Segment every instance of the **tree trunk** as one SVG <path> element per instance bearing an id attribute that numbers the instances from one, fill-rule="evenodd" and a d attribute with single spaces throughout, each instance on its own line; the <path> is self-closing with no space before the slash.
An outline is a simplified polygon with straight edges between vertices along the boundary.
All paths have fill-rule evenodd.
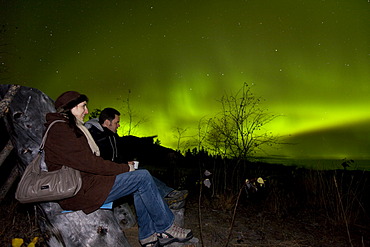
<path id="1" fill-rule="evenodd" d="M 10 140 L 9 140 L 5 147 L 3 149 L 0 153 L 0 168 L 1 166 L 9 155 L 13 149 L 13 146 Z"/>
<path id="2" fill-rule="evenodd" d="M 90 214 L 86 215 L 82 211 L 64 212 L 58 203 L 52 202 L 41 203 L 39 209 L 40 226 L 43 232 L 50 236 L 48 240 L 48 244 L 53 247 L 70 246 L 89 246 L 93 247 L 98 246 L 127 247 L 131 246 L 128 242 L 121 228 L 114 215 L 112 210 L 108 209 L 100 209 Z"/>
<path id="3" fill-rule="evenodd" d="M 43 232 L 49 236 L 47 241 L 50 246 L 110 246 L 131 247 L 115 217 L 112 210 L 106 210 L 100 209 L 91 214 L 86 215 L 81 211 L 67 213 L 63 213 L 58 203 L 41 203 L 37 205 L 39 210 L 39 223 Z M 44 131 L 45 115 L 49 112 L 55 112 L 53 100 L 37 89 L 22 86 L 18 88 L 13 85 L 0 85 L 0 102 L 1 118 L 4 112 L 4 118 L 6 127 L 18 157 L 19 163 L 19 170 L 21 174 L 37 152 L 42 139 L 42 135 Z M 14 94 L 14 89 L 18 89 Z M 9 101 L 9 96 L 13 98 Z"/>
<path id="4" fill-rule="evenodd" d="M 11 171 L 7 179 L 4 184 L 0 187 L 0 202 L 2 202 L 8 192 L 12 187 L 13 183 L 15 182 L 19 175 L 18 167 L 14 166 Z"/>

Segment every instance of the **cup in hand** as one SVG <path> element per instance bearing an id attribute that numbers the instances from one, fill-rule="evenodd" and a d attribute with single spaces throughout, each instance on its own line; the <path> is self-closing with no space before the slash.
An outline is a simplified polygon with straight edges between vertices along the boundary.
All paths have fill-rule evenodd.
<path id="1" fill-rule="evenodd" d="M 134 169 L 138 169 L 139 165 L 139 161 L 133 161 L 134 167 Z"/>

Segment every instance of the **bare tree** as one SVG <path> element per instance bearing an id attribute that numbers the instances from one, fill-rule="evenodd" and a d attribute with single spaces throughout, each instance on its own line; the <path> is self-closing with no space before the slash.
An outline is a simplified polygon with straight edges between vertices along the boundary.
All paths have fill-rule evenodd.
<path id="1" fill-rule="evenodd" d="M 209 132 L 209 127 L 211 120 L 211 119 L 202 118 L 198 123 L 198 130 L 196 138 L 197 148 L 199 150 L 201 150 L 203 147 L 204 143 L 207 139 L 207 136 Z"/>
<path id="2" fill-rule="evenodd" d="M 262 99 L 253 94 L 248 84 L 244 83 L 243 87 L 234 95 L 229 95 L 225 93 L 219 101 L 222 107 L 221 111 L 216 116 L 210 120 L 210 129 L 207 140 L 210 148 L 216 153 L 225 157 L 234 158 L 238 160 L 251 158 L 255 155 L 257 151 L 262 151 L 266 145 L 270 145 L 277 144 L 278 138 L 271 133 L 266 131 L 263 127 L 277 117 L 271 114 L 260 105 Z"/>
<path id="3" fill-rule="evenodd" d="M 187 149 L 194 146 L 194 135 L 189 135 L 187 134 L 189 129 L 187 128 L 175 127 L 177 128 L 173 128 L 173 135 L 177 140 L 177 151 L 185 153 Z"/>
<path id="4" fill-rule="evenodd" d="M 95 118 L 99 118 L 100 115 L 102 110 L 100 109 L 94 109 L 93 111 L 89 112 L 88 119 L 90 120 Z"/>
<path id="5" fill-rule="evenodd" d="M 131 103 L 131 97 L 130 99 L 131 94 L 131 90 L 129 88 L 127 98 L 123 100 L 124 115 L 126 115 L 126 119 L 123 122 L 127 123 L 126 128 L 126 134 L 129 135 L 133 134 L 136 129 L 142 124 L 148 120 L 145 118 L 141 118 L 137 120 L 137 115 L 135 110 L 133 110 Z"/>
<path id="6" fill-rule="evenodd" d="M 176 129 L 175 127 L 174 133 L 175 131 L 174 136 L 177 140 L 177 151 L 180 151 L 180 147 L 182 143 L 182 139 L 184 138 L 184 134 L 187 132 L 187 128 L 183 128 L 177 127 Z"/>

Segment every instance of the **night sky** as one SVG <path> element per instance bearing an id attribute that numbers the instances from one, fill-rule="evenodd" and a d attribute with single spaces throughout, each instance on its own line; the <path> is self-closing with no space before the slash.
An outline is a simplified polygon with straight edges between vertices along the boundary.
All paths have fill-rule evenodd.
<path id="1" fill-rule="evenodd" d="M 123 101 L 129 96 L 136 118 L 146 120 L 134 134 L 141 136 L 157 135 L 163 146 L 176 147 L 175 128 L 187 128 L 187 136 L 196 131 L 198 122 L 202 117 L 210 117 L 221 108 L 217 101 L 225 92 L 230 93 L 240 89 L 246 81 L 255 94 L 265 99 L 263 105 L 270 113 L 281 116 L 265 128 L 275 134 L 287 137 L 286 141 L 293 143 L 268 152 L 272 156 L 370 159 L 370 4 L 368 0 L 292 0 L 196 1 L 190 0 L 158 1 L 95 1 L 33 1 L 1 0 L 0 5 L 0 72 L 1 84 L 19 84 L 40 89 L 53 99 L 66 90 L 76 90 L 89 96 L 89 110 L 111 106 L 123 110 Z M 125 115 L 120 122 L 125 126 Z M 126 132 L 123 125 L 120 133 Z"/>

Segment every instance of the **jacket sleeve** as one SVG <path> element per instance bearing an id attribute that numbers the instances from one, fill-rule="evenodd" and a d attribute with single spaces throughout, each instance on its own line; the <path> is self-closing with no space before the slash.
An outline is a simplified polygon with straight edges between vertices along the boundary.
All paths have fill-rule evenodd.
<path id="1" fill-rule="evenodd" d="M 94 155 L 91 150 L 86 138 L 84 135 L 77 137 L 73 131 L 68 125 L 67 123 L 56 123 L 50 130 L 47 137 L 44 150 L 45 150 L 45 159 L 46 163 L 49 167 L 65 165 L 84 172 L 101 175 L 117 175 L 129 171 L 129 166 L 126 164 L 120 164 L 109 161 Z"/>

